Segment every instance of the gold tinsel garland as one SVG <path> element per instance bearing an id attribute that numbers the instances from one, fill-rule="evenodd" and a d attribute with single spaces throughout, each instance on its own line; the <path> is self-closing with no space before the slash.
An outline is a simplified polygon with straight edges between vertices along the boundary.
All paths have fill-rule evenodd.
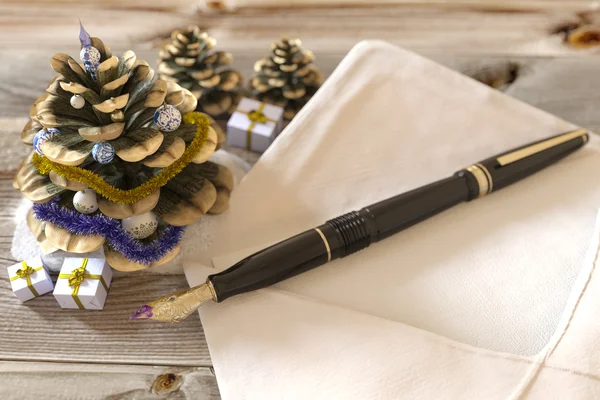
<path id="1" fill-rule="evenodd" d="M 34 154 L 32 163 L 42 175 L 48 175 L 51 171 L 69 180 L 84 184 L 93 189 L 100 195 L 113 202 L 121 204 L 132 204 L 148 196 L 167 183 L 190 163 L 206 142 L 210 125 L 209 118 L 198 112 L 191 112 L 183 115 L 183 122 L 187 124 L 195 124 L 197 128 L 196 135 L 181 157 L 172 164 L 166 167 L 159 173 L 134 189 L 125 190 L 117 188 L 109 184 L 98 175 L 90 171 L 79 167 L 67 166 L 53 162 L 44 157 Z"/>

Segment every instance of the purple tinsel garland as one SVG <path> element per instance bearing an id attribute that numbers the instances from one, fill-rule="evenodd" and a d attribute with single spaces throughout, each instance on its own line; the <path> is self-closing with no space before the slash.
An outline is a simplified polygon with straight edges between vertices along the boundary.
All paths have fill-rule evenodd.
<path id="1" fill-rule="evenodd" d="M 104 237 L 112 248 L 125 256 L 128 260 L 146 265 L 161 259 L 168 253 L 175 249 L 181 239 L 185 228 L 172 226 L 166 227 L 159 237 L 151 243 L 143 244 L 128 234 L 121 225 L 120 221 L 102 215 L 88 216 L 79 213 L 59 206 L 57 198 L 47 203 L 41 204 L 34 204 L 33 208 L 35 217 L 41 221 L 52 223 L 76 235 L 98 235 Z"/>

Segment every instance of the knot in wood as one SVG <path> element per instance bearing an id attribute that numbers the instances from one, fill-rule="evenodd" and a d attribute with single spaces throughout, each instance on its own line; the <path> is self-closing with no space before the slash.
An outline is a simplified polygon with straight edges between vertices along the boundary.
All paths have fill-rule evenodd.
<path id="1" fill-rule="evenodd" d="M 165 394 L 174 392 L 178 391 L 183 381 L 183 376 L 171 373 L 160 375 L 156 378 L 152 386 L 151 390 L 153 394 Z"/>

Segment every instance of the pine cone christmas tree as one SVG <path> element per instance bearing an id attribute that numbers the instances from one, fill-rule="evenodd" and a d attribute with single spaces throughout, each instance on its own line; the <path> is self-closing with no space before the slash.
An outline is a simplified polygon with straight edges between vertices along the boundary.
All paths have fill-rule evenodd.
<path id="1" fill-rule="evenodd" d="M 303 50 L 299 39 L 292 39 L 282 38 L 280 42 L 274 42 L 271 46 L 272 54 L 257 61 L 254 66 L 255 74 L 251 82 L 254 97 L 262 101 L 284 107 L 284 118 L 291 120 L 296 114 L 308 101 L 321 85 L 323 78 L 322 74 L 313 63 L 315 57 L 311 51 Z"/>
<path id="2" fill-rule="evenodd" d="M 224 114 L 231 114 L 235 108 L 241 97 L 240 91 L 243 79 L 240 73 L 228 67 L 232 60 L 231 54 L 226 52 L 213 50 L 216 44 L 216 40 L 205 32 L 201 32 L 199 27 L 191 26 L 184 30 L 174 30 L 171 35 L 171 42 L 162 48 L 159 55 L 159 68 L 160 78 L 166 81 L 177 83 L 183 88 L 191 91 L 198 100 L 198 109 L 215 117 Z"/>
<path id="3" fill-rule="evenodd" d="M 227 209 L 229 194 L 233 186 L 233 177 L 228 169 L 207 160 L 224 137 L 214 120 L 196 111 L 197 101 L 190 91 L 173 82 L 155 79 L 154 71 L 130 50 L 117 59 L 99 38 L 92 38 L 81 28 L 81 64 L 66 54 L 55 54 L 50 65 L 58 75 L 52 80 L 45 93 L 38 98 L 30 110 L 30 119 L 20 136 L 23 142 L 34 147 L 34 151 L 24 160 L 14 179 L 14 185 L 27 198 L 36 203 L 28 216 L 28 225 L 45 253 L 59 249 L 75 253 L 85 253 L 103 247 L 108 262 L 114 268 L 122 270 L 137 270 L 166 262 L 177 254 L 184 226 L 192 223 L 207 213 L 219 213 Z"/>

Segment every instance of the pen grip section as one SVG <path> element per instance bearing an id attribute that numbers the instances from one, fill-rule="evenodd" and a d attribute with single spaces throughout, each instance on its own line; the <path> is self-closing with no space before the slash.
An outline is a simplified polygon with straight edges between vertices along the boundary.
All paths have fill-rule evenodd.
<path id="1" fill-rule="evenodd" d="M 222 272 L 208 277 L 214 287 L 218 303 L 233 296 L 267 287 L 326 263 L 330 258 L 330 250 L 323 239 L 323 234 L 315 229 L 311 229 L 276 244 L 249 256 Z"/>

